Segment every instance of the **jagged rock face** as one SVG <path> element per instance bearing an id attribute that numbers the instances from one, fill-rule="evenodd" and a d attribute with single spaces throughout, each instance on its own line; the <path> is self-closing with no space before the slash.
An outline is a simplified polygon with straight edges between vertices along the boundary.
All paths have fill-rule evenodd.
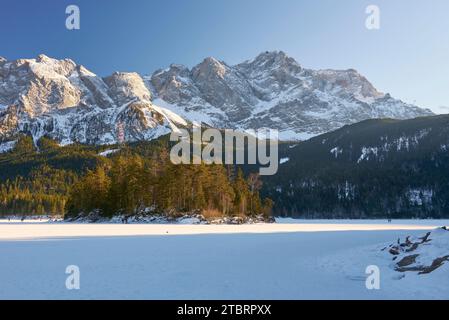
<path id="1" fill-rule="evenodd" d="M 181 101 L 186 102 L 191 102 L 193 98 L 201 96 L 201 94 L 198 88 L 193 85 L 193 81 L 190 78 L 190 70 L 186 67 L 179 65 L 172 64 L 169 69 L 163 71 L 161 70 L 156 72 L 150 80 L 153 86 L 162 98 L 163 97 L 169 103 L 175 103 Z"/>
<path id="2" fill-rule="evenodd" d="M 59 61 L 41 55 L 35 60 L 27 60 L 23 59 L 12 62 L 4 62 L 1 67 L 0 76 L 1 81 L 0 92 L 0 103 L 8 105 L 11 104 L 17 104 L 21 105 L 22 109 L 31 115 L 39 115 L 50 111 L 78 105 L 81 101 L 82 91 L 74 84 L 69 79 L 76 70 L 76 66 L 74 62 L 70 60 L 65 60 Z"/>
<path id="3" fill-rule="evenodd" d="M 278 129 L 281 133 L 281 137 L 288 139 L 301 139 L 336 129 L 342 126 L 371 118 L 383 118 L 388 117 L 402 119 L 413 118 L 419 116 L 431 115 L 432 111 L 407 104 L 388 95 L 378 92 L 368 80 L 354 70 L 317 70 L 304 69 L 293 59 L 282 52 L 264 52 L 254 59 L 234 66 L 230 66 L 213 58 L 208 58 L 191 70 L 178 65 L 172 66 L 167 70 L 156 72 L 151 79 L 154 89 L 155 101 L 176 111 L 192 121 L 204 121 L 213 126 L 228 128 L 253 129 L 264 127 Z"/>
<path id="4" fill-rule="evenodd" d="M 17 112 L 17 107 L 15 106 L 9 106 L 11 107 L 6 107 L 0 108 L 0 135 L 2 139 L 0 140 L 9 140 L 13 137 L 16 132 L 16 128 L 18 127 L 19 119 Z"/>
<path id="5" fill-rule="evenodd" d="M 282 52 L 266 52 L 259 55 L 256 59 L 239 64 L 236 68 L 241 72 L 256 90 L 259 94 L 259 98 L 263 100 L 269 100 L 271 95 L 274 93 L 279 93 L 286 89 L 292 85 L 298 84 L 298 76 L 302 70 L 301 66 L 293 59 L 289 57 Z"/>
<path id="6" fill-rule="evenodd" d="M 192 122 L 202 122 L 215 127 L 245 130 L 249 129 L 270 128 L 280 130 L 281 138 L 298 140 L 336 129 L 344 125 L 367 119 L 388 117 L 402 119 L 433 114 L 428 110 L 410 105 L 377 91 L 370 82 L 354 70 L 312 70 L 303 68 L 293 59 L 282 52 L 264 52 L 254 59 L 232 66 L 210 57 L 191 69 L 181 65 L 172 64 L 168 69 L 155 72 L 152 76 L 142 78 L 139 74 L 117 72 L 105 78 L 100 77 L 69 59 L 57 60 L 41 55 L 35 59 L 24 59 L 9 61 L 0 57 L 0 141 L 10 141 L 20 132 L 32 134 L 35 140 L 45 135 L 56 139 L 63 144 L 77 142 L 97 144 L 117 143 L 117 126 L 125 127 L 125 139 L 129 141 L 152 139 L 169 132 L 177 125 L 187 125 L 186 119 Z"/>
<path id="7" fill-rule="evenodd" d="M 12 140 L 20 132 L 30 134 L 37 140 L 44 135 L 53 138 L 64 144 L 76 142 L 94 144 L 109 144 L 116 143 L 118 139 L 118 124 L 124 128 L 124 138 L 129 141 L 155 138 L 170 131 L 174 125 L 179 123 L 180 119 L 171 119 L 169 113 L 165 113 L 163 108 L 158 108 L 151 103 L 151 94 L 141 77 L 135 73 L 115 73 L 104 80 L 82 66 L 77 65 L 71 60 L 57 60 L 41 55 L 36 59 L 23 59 L 9 62 L 4 59 L 0 59 L 0 141 Z"/>
<path id="8" fill-rule="evenodd" d="M 117 72 L 112 75 L 103 79 L 109 88 L 109 93 L 114 99 L 117 105 L 123 105 L 129 101 L 134 100 L 151 101 L 151 94 L 145 85 L 143 79 L 136 73 L 119 73 Z"/>
<path id="9" fill-rule="evenodd" d="M 254 101 L 252 93 L 252 89 L 248 82 L 239 75 L 238 71 L 228 66 L 224 63 L 218 61 L 213 58 L 207 58 L 200 64 L 192 69 L 192 79 L 199 90 L 202 94 L 204 100 L 210 104 L 220 109 L 226 113 L 230 121 L 236 121 L 249 115 L 248 108 Z"/>

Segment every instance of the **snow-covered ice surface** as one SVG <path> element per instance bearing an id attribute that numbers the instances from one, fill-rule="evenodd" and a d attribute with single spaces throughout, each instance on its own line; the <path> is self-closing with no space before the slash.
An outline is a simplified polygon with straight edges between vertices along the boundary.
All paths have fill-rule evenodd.
<path id="1" fill-rule="evenodd" d="M 390 224 L 385 221 L 295 221 L 282 219 L 276 224 L 230 225 L 146 225 L 92 224 L 0 221 L 0 299 L 101 299 L 105 298 L 118 299 L 445 299 L 449 298 L 447 282 L 449 267 L 448 263 L 429 275 L 408 274 L 398 281 L 398 273 L 391 266 L 391 258 L 380 249 L 402 237 L 424 235 L 427 231 L 443 225 L 448 225 L 449 221 L 394 221 Z M 365 270 L 368 265 L 378 265 L 381 271 L 381 290 L 367 290 L 365 284 Z M 67 290 L 65 286 L 66 277 L 65 270 L 68 265 L 80 266 L 81 290 Z"/>
<path id="2" fill-rule="evenodd" d="M 426 228 L 434 226 L 434 227 L 447 226 L 449 223 L 449 219 L 440 220 L 432 219 L 427 219 L 422 220 L 418 219 L 394 219 L 388 222 L 388 220 L 370 219 L 326 219 L 310 220 L 306 219 L 284 218 L 276 218 L 276 222 L 279 224 L 296 224 L 301 225 L 308 224 L 315 225 L 313 224 L 326 225 L 344 225 L 348 227 L 348 228 L 352 228 L 364 225 L 370 226 L 372 228 L 377 228 L 379 227 L 383 229 L 388 228 L 392 228 L 401 227 L 401 229 L 410 227 L 414 227 L 426 229 Z"/>

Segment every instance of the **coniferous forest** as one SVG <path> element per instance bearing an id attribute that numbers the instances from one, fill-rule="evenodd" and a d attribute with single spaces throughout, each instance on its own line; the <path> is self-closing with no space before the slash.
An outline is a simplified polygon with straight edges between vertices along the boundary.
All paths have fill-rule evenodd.
<path id="1" fill-rule="evenodd" d="M 137 214 L 148 208 L 161 214 L 199 212 L 207 218 L 215 218 L 227 216 L 237 216 L 246 217 L 260 215 L 269 216 L 274 203 L 269 199 L 261 199 L 259 192 L 262 186 L 261 180 L 258 174 L 244 174 L 242 170 L 234 166 L 214 165 L 173 165 L 169 159 L 169 146 L 166 138 L 151 142 L 144 142 L 118 147 L 108 157 L 99 154 L 107 148 L 82 145 L 59 146 L 56 142 L 43 138 L 35 145 L 30 137 L 22 136 L 12 151 L 0 155 L 1 180 L 0 191 L 0 214 L 5 215 L 53 215 L 69 217 L 77 217 L 95 211 L 106 217 Z"/>
<path id="2" fill-rule="evenodd" d="M 300 218 L 366 219 L 407 218 L 429 219 L 430 218 L 449 218 L 449 114 L 405 120 L 381 119 L 367 120 L 321 135 L 300 143 L 282 145 L 280 149 L 280 158 L 289 159 L 281 165 L 277 174 L 264 180 L 263 194 L 275 200 L 275 214 Z"/>

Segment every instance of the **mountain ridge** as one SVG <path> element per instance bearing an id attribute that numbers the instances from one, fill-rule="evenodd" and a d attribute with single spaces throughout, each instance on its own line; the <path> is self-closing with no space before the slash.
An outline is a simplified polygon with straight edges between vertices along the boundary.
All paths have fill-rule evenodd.
<path id="1" fill-rule="evenodd" d="M 314 70 L 302 68 L 298 62 L 281 51 L 263 52 L 253 59 L 231 66 L 210 56 L 191 69 L 175 63 L 146 77 L 134 72 L 116 72 L 106 77 L 100 77 L 70 59 L 56 60 L 41 54 L 35 59 L 21 59 L 9 61 L 4 58 L 0 59 L 0 141 L 11 143 L 19 133 L 30 134 L 36 140 L 45 135 L 64 144 L 76 142 L 91 144 L 113 144 L 119 141 L 118 127 L 123 126 L 125 130 L 124 141 L 149 140 L 191 123 L 203 122 L 213 127 L 243 130 L 266 128 L 279 129 L 281 139 L 302 140 L 336 129 L 344 125 L 371 118 L 388 117 L 404 119 L 433 114 L 430 110 L 420 108 L 392 98 L 389 94 L 379 93 L 367 79 L 354 70 Z"/>
<path id="2" fill-rule="evenodd" d="M 343 70 L 315 70 L 302 68 L 296 61 L 281 51 L 263 53 L 251 60 L 232 66 L 213 58 L 207 58 L 201 63 L 191 69 L 179 65 L 155 72 L 151 77 L 155 90 L 155 97 L 158 102 L 188 117 L 191 110 L 203 110 L 200 119 L 214 126 L 233 126 L 243 130 L 251 128 L 269 127 L 281 130 L 281 137 L 287 139 L 300 140 L 339 128 L 344 125 L 371 118 L 381 118 L 388 117 L 402 119 L 434 114 L 429 110 L 425 110 L 392 98 L 389 94 L 384 94 L 376 90 L 368 80 L 353 69 Z M 196 76 L 206 65 L 212 65 L 203 74 L 203 78 Z M 209 92 L 220 93 L 225 96 L 209 96 Z M 210 70 L 220 70 L 215 75 Z M 195 122 L 195 116 L 189 119 Z"/>

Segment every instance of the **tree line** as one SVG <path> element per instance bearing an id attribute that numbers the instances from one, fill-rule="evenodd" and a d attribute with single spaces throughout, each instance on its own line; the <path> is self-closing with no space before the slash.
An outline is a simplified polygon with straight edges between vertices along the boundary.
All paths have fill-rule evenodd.
<path id="1" fill-rule="evenodd" d="M 0 185 L 0 215 L 18 215 L 22 216 L 29 215 L 49 215 L 60 216 L 64 214 L 66 204 L 70 187 L 77 179 L 77 175 L 70 171 L 60 170 L 52 168 L 47 165 L 43 166 L 33 170 L 28 178 L 17 176 L 12 180 L 9 179 Z"/>
<path id="2" fill-rule="evenodd" d="M 241 170 L 231 166 L 215 165 L 173 165 L 168 158 L 168 150 L 163 150 L 149 158 L 130 152 L 123 152 L 119 155 L 112 158 L 109 164 L 97 166 L 94 170 L 90 170 L 74 184 L 69 194 L 66 208 L 68 216 L 76 216 L 98 210 L 103 216 L 110 217 L 117 214 L 128 215 L 138 214 L 147 208 L 152 208 L 156 211 L 165 213 L 174 212 L 188 212 L 199 211 L 206 217 L 267 215 L 271 213 L 273 202 L 269 199 L 262 200 L 259 194 L 262 185 L 258 174 L 251 174 L 246 178 Z"/>
<path id="3" fill-rule="evenodd" d="M 61 147 L 53 140 L 43 138 L 35 144 L 30 136 L 20 136 L 14 150 L 0 154 L 0 215 L 52 215 L 72 217 L 87 214 L 95 210 L 108 217 L 118 214 L 132 215 L 140 212 L 146 208 L 152 208 L 154 213 L 184 213 L 196 211 L 210 217 L 235 216 L 270 215 L 273 203 L 270 199 L 261 199 L 259 194 L 262 186 L 261 180 L 257 174 L 244 173 L 237 167 L 230 165 L 173 165 L 169 158 L 170 145 L 168 139 L 161 138 L 155 141 L 122 145 L 117 153 L 107 157 L 99 155 L 107 148 L 119 148 L 111 145 L 107 147 L 76 144 Z"/>

